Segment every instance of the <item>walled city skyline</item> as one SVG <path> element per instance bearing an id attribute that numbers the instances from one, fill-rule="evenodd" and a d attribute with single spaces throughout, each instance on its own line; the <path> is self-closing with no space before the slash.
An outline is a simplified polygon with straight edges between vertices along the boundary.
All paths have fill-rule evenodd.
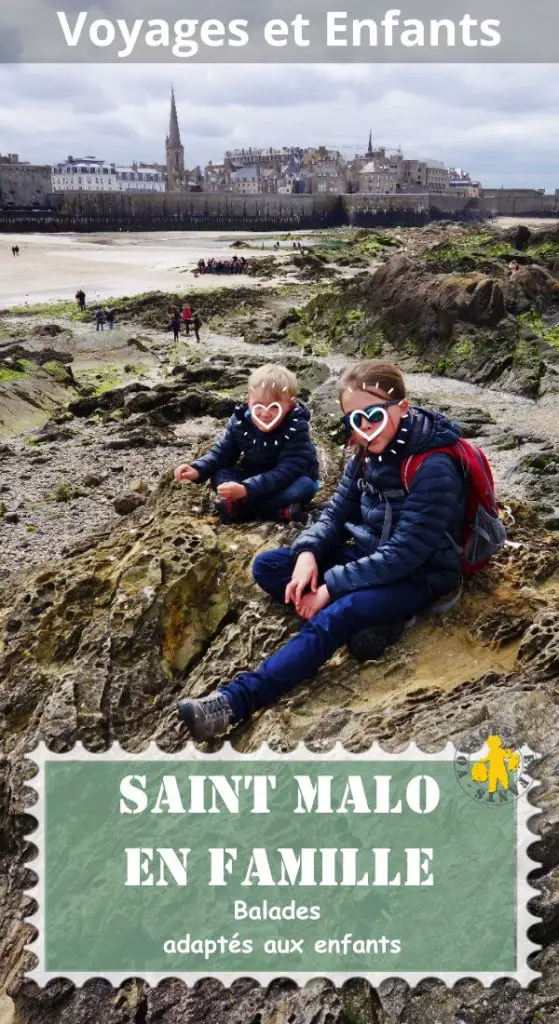
<path id="1" fill-rule="evenodd" d="M 33 164 L 52 164 L 67 157 L 93 154 L 122 166 L 135 160 L 151 164 L 164 162 L 164 136 L 168 120 L 170 80 L 174 81 L 188 168 L 222 161 L 225 151 L 244 147 L 295 146 L 303 148 L 321 144 L 339 150 L 346 160 L 365 149 L 369 127 L 373 128 L 373 143 L 393 150 L 400 146 L 407 157 L 428 157 L 450 166 L 465 168 L 486 187 L 531 187 L 552 191 L 557 187 L 556 112 L 559 101 L 559 82 L 549 66 L 410 66 L 404 65 L 352 66 L 318 65 L 187 67 L 117 65 L 95 66 L 0 66 L 0 86 L 3 98 L 0 120 L 1 150 L 19 154 Z"/>

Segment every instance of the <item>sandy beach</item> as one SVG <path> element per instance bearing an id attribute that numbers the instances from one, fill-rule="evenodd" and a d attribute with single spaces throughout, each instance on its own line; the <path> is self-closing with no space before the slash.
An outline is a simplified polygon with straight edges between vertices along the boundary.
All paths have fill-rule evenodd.
<path id="1" fill-rule="evenodd" d="M 273 252 L 274 235 L 250 232 L 193 231 L 189 232 L 112 232 L 90 234 L 68 233 L 5 234 L 0 236 L 0 308 L 72 300 L 80 287 L 86 292 L 89 304 L 112 297 L 131 296 L 154 290 L 179 292 L 187 290 L 258 285 L 258 278 L 235 276 L 195 276 L 193 272 L 199 258 L 230 259 L 234 253 L 243 254 L 243 248 L 231 249 L 234 240 L 245 240 L 249 246 L 245 255 L 257 256 L 258 250 Z M 504 229 L 520 222 L 535 228 L 555 224 L 556 220 L 516 218 L 498 218 L 493 226 Z M 281 243 L 282 251 L 292 250 L 291 240 Z M 20 255 L 14 259 L 10 248 L 19 245 Z M 306 232 L 292 232 L 293 237 L 303 238 Z"/>
<path id="2" fill-rule="evenodd" d="M 539 217 L 498 217 L 490 223 L 496 228 L 505 229 L 512 227 L 518 224 L 522 224 L 531 229 L 536 230 L 543 229 L 547 227 L 556 227 L 558 223 L 558 217 L 543 218 Z"/>
<path id="3" fill-rule="evenodd" d="M 177 291 L 256 284 L 258 279 L 233 275 L 197 277 L 192 273 L 199 258 L 229 259 L 244 250 L 231 248 L 232 240 L 245 238 L 252 247 L 246 253 L 255 255 L 262 245 L 271 252 L 272 246 L 270 239 L 258 234 L 237 232 L 230 234 L 219 232 L 159 232 L 153 233 L 49 234 L 7 234 L 0 237 L 0 308 L 47 302 L 72 300 L 80 287 L 84 289 L 89 303 L 113 297 L 137 295 L 147 291 Z M 19 245 L 20 255 L 14 258 L 10 248 Z"/>

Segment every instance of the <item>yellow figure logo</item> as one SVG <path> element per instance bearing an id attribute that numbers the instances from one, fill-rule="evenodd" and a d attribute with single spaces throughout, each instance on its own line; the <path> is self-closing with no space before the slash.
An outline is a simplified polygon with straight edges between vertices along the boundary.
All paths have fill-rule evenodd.
<path id="1" fill-rule="evenodd" d="M 481 783 L 488 783 L 488 791 L 491 795 L 496 792 L 499 784 L 504 791 L 509 790 L 509 774 L 517 771 L 521 764 L 521 757 L 519 753 L 510 748 L 503 748 L 501 736 L 494 735 L 487 737 L 487 745 L 489 749 L 488 756 L 474 763 L 471 770 L 471 777 L 474 782 Z"/>

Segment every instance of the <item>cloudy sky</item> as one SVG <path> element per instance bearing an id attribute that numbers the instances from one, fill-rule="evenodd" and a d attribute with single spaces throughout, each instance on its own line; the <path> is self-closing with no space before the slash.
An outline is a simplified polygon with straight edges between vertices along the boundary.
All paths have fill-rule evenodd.
<path id="1" fill-rule="evenodd" d="M 371 127 L 375 144 L 402 148 L 406 156 L 426 156 L 466 169 L 486 186 L 559 188 L 559 65 L 236 65 L 99 64 L 95 65 L 0 64 L 0 149 L 34 162 L 51 163 L 73 156 L 93 155 L 121 163 L 162 160 L 168 121 L 170 84 L 173 80 L 188 167 L 219 160 L 227 148 L 254 145 L 325 145 L 338 148 L 348 157 L 364 147 Z"/>

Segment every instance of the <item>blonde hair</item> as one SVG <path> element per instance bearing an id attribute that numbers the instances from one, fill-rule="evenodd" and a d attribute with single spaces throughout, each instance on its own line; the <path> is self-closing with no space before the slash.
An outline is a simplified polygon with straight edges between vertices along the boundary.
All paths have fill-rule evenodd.
<path id="1" fill-rule="evenodd" d="M 405 399 L 407 395 L 405 380 L 401 370 L 394 364 L 369 359 L 350 365 L 343 373 L 340 380 L 338 392 L 340 403 L 345 393 L 352 390 L 356 391 L 365 390 L 381 391 L 395 399 Z"/>
<path id="2" fill-rule="evenodd" d="M 277 364 L 266 364 L 252 371 L 248 381 L 249 392 L 258 393 L 270 393 L 279 398 L 294 398 L 299 392 L 299 386 L 295 374 L 285 367 Z"/>

